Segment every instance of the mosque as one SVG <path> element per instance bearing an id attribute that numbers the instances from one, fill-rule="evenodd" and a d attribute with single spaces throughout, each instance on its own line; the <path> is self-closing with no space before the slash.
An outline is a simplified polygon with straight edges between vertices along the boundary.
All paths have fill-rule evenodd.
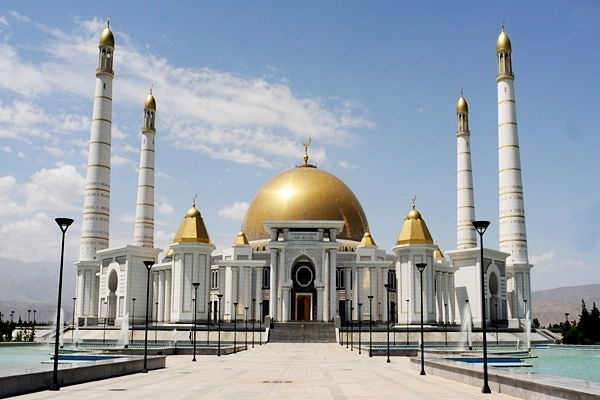
<path id="1" fill-rule="evenodd" d="M 530 294 L 530 268 L 528 256 L 510 41 L 503 27 L 496 44 L 497 61 L 499 164 L 499 250 L 483 248 L 484 277 L 480 272 L 481 256 L 474 227 L 475 215 L 467 102 L 461 93 L 457 106 L 457 249 L 441 252 L 414 202 L 403 223 L 398 222 L 399 235 L 390 253 L 377 246 L 363 207 L 350 188 L 335 176 L 309 163 L 310 138 L 304 145 L 304 161 L 294 167 L 275 176 L 258 191 L 247 211 L 240 231 L 230 247 L 217 254 L 195 200 L 183 218 L 164 259 L 157 260 L 162 250 L 154 247 L 154 166 L 157 104 L 151 90 L 144 103 L 139 176 L 133 244 L 121 247 L 109 247 L 111 134 L 113 69 L 115 46 L 114 37 L 108 25 L 100 36 L 99 53 L 79 256 L 77 271 L 75 314 L 80 326 L 93 326 L 102 321 L 119 324 L 126 318 L 135 318 L 135 323 L 142 324 L 146 317 L 160 324 L 188 324 L 194 321 L 194 308 L 198 322 L 257 319 L 269 316 L 277 323 L 292 321 L 332 321 L 339 316 L 342 320 L 385 321 L 419 324 L 422 316 L 426 324 L 459 324 L 469 315 L 476 327 L 482 324 L 482 301 L 486 308 L 486 324 L 500 323 L 511 328 L 522 328 Z M 422 273 L 415 266 L 426 263 Z M 481 285 L 483 279 L 485 294 L 482 299 Z"/>

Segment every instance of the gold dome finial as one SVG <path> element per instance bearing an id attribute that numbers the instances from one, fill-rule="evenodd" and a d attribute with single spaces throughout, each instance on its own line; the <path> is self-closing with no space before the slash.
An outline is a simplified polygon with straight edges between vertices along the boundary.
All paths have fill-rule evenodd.
<path id="1" fill-rule="evenodd" d="M 112 32 L 110 28 L 110 17 L 111 19 L 110 15 L 107 21 L 107 27 L 105 28 L 101 34 L 99 44 L 101 47 L 104 46 L 108 46 L 114 48 L 115 46 L 114 37 Z"/>
<path id="2" fill-rule="evenodd" d="M 504 20 L 502 23 L 502 30 L 498 38 L 496 48 L 497 52 L 504 51 L 502 50 L 511 52 L 512 50 L 510 39 L 504 30 Z"/>
<path id="3" fill-rule="evenodd" d="M 145 101 L 144 109 L 148 110 L 152 110 L 156 111 L 156 102 L 154 97 L 152 93 L 153 85 L 151 85 L 150 92 Z"/>
<path id="4" fill-rule="evenodd" d="M 304 163 L 304 165 L 308 165 L 308 161 L 309 157 L 307 153 L 308 148 L 311 144 L 312 143 L 312 139 L 309 135 L 309 139 L 306 143 L 302 143 L 305 148 Z"/>
<path id="5" fill-rule="evenodd" d="M 468 113 L 468 105 L 463 95 L 463 90 L 461 87 L 461 92 L 460 97 L 457 104 L 456 108 L 456 112 L 457 114 L 462 113 Z"/>
<path id="6" fill-rule="evenodd" d="M 196 203 L 197 195 L 196 193 L 193 197 L 192 207 L 194 207 L 195 209 Z"/>
<path id="7" fill-rule="evenodd" d="M 415 207 L 415 202 L 417 198 L 416 194 L 412 199 L 412 208 L 414 211 Z"/>

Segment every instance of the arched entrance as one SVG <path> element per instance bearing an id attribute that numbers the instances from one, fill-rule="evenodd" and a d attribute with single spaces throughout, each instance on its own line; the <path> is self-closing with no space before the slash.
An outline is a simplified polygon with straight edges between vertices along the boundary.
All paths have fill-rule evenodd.
<path id="1" fill-rule="evenodd" d="M 489 277 L 488 285 L 490 294 L 490 298 L 489 307 L 490 320 L 496 323 L 501 319 L 501 308 L 499 309 L 501 306 L 499 299 L 499 281 L 497 276 L 495 272 L 492 272 Z"/>
<path id="2" fill-rule="evenodd" d="M 304 321 L 310 321 L 316 319 L 317 302 L 316 289 L 314 285 L 315 275 L 315 270 L 311 263 L 307 261 L 298 261 L 292 270 L 292 275 L 293 285 L 291 293 L 291 302 L 293 306 L 291 309 L 291 320 Z"/>

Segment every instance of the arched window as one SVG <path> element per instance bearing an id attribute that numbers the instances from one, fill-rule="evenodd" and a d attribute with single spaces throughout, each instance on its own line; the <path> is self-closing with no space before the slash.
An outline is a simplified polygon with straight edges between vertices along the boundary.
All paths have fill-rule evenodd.
<path id="1" fill-rule="evenodd" d="M 263 279 L 262 288 L 265 289 L 270 289 L 270 269 L 271 268 L 267 267 L 263 269 Z"/>

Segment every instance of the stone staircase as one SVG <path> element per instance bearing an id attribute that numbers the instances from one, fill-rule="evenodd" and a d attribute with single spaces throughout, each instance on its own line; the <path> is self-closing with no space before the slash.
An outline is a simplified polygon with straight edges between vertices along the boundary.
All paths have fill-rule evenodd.
<path id="1" fill-rule="evenodd" d="M 335 326 L 333 323 L 316 322 L 288 322 L 284 323 L 275 323 L 274 328 L 269 331 L 269 342 L 276 343 L 336 343 Z"/>

